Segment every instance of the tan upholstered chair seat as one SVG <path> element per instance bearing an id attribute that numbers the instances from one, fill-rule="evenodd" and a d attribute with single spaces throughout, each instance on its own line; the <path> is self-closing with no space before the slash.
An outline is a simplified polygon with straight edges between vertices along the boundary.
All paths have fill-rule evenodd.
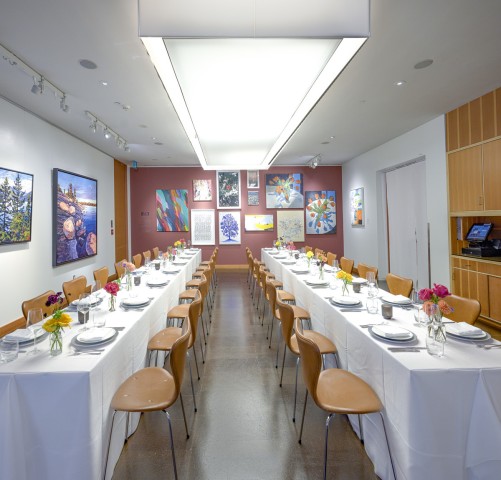
<path id="1" fill-rule="evenodd" d="M 190 289 L 184 291 L 179 295 L 179 299 L 182 300 L 192 300 L 195 298 L 196 298 L 198 291 L 197 289 Z"/>
<path id="2" fill-rule="evenodd" d="M 188 316 L 190 304 L 179 304 L 170 309 L 167 314 L 167 318 L 184 318 Z"/>
<path id="3" fill-rule="evenodd" d="M 290 305 L 292 308 L 294 314 L 294 318 L 309 319 L 310 315 L 308 311 L 301 307 L 294 305 Z M 275 315 L 278 320 L 281 320 L 280 313 L 278 307 L 277 307 Z"/>
<path id="4" fill-rule="evenodd" d="M 159 332 L 153 337 L 152 337 L 148 343 L 148 350 L 153 350 L 170 351 L 174 343 L 182 334 L 182 328 L 178 327 L 167 327 Z"/>
<path id="5" fill-rule="evenodd" d="M 111 406 L 114 410 L 133 412 L 143 412 L 164 410 L 174 403 L 177 395 L 174 379 L 170 373 L 163 368 L 155 367 L 147 367 L 137 372 L 127 379 L 119 388 L 112 399 Z"/>
<path id="6" fill-rule="evenodd" d="M 285 303 L 293 301 L 295 301 L 295 296 L 292 294 L 288 292 L 281 290 L 282 291 L 277 291 L 277 299 L 282 302 Z"/>
<path id="7" fill-rule="evenodd" d="M 202 280 L 200 279 L 192 279 L 186 283 L 186 288 L 197 288 L 199 287 Z"/>
<path id="8" fill-rule="evenodd" d="M 321 354 L 333 354 L 337 353 L 337 349 L 333 342 L 329 339 L 323 335 L 315 331 L 311 330 L 304 330 L 303 333 L 305 336 L 315 342 L 319 348 Z M 294 333 L 291 337 L 291 349 L 295 355 L 299 355 L 300 354 L 296 336 Z"/>

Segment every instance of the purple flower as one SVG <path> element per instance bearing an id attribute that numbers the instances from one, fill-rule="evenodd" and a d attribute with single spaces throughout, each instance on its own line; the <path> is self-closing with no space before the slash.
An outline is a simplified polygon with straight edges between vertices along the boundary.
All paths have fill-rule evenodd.
<path id="1" fill-rule="evenodd" d="M 447 288 L 447 287 L 444 286 L 439 284 L 434 284 L 433 293 L 434 294 L 438 297 L 441 298 L 445 298 L 445 297 L 450 295 L 450 293 Z"/>
<path id="2" fill-rule="evenodd" d="M 428 301 L 431 299 L 434 292 L 430 289 L 428 288 L 424 288 L 426 289 L 421 289 L 418 293 L 419 299 L 423 301 Z"/>

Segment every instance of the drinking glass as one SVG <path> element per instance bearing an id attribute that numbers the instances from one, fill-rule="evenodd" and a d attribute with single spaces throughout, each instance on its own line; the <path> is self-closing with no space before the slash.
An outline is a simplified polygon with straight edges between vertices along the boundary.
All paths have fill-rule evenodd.
<path id="1" fill-rule="evenodd" d="M 370 314 L 377 314 L 378 312 L 378 299 L 375 297 L 368 297 L 366 301 L 366 305 L 367 311 Z"/>
<path id="2" fill-rule="evenodd" d="M 337 273 L 339 270 L 339 263 L 337 259 L 336 258 L 333 262 L 332 268 L 333 272 Z"/>
<path id="3" fill-rule="evenodd" d="M 7 363 L 12 361 L 18 358 L 19 347 L 19 343 L 17 340 L 13 341 L 0 340 L 0 363 Z"/>
<path id="4" fill-rule="evenodd" d="M 79 320 L 82 319 L 83 326 L 82 330 L 86 330 L 88 329 L 87 325 L 88 321 L 90 308 L 91 304 L 91 296 L 87 293 L 82 293 L 79 298 L 79 300 L 77 308 Z"/>
<path id="5" fill-rule="evenodd" d="M 371 286 L 375 285 L 376 282 L 375 277 L 375 273 L 371 271 L 368 271 L 366 276 L 366 280 L 367 280 L 369 286 Z"/>
<path id="6" fill-rule="evenodd" d="M 43 316 L 41 307 L 36 309 L 32 309 L 28 311 L 27 328 L 32 332 L 34 339 L 34 345 L 32 350 L 27 353 L 29 355 L 33 355 L 38 353 L 39 351 L 37 347 L 37 338 L 42 328 L 42 320 Z"/>
<path id="7" fill-rule="evenodd" d="M 91 288 L 90 309 L 92 313 L 93 320 L 94 322 L 95 316 L 95 312 L 98 308 L 99 302 L 99 296 L 98 292 L 99 292 L 101 288 L 101 284 L 97 279 Z"/>

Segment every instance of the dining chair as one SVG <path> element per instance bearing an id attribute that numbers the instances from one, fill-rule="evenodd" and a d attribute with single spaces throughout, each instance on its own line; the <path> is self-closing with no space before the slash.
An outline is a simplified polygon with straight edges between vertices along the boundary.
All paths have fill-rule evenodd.
<path id="1" fill-rule="evenodd" d="M 384 420 L 382 403 L 371 387 L 364 381 L 349 371 L 338 368 L 329 368 L 322 371 L 322 359 L 321 350 L 315 340 L 306 336 L 300 319 L 295 319 L 295 331 L 302 364 L 302 372 L 306 390 L 299 438 L 298 442 L 301 444 L 305 413 L 307 404 L 308 394 L 312 397 L 317 406 L 328 413 L 325 428 L 324 463 L 324 480 L 327 476 L 327 458 L 329 425 L 332 418 L 335 414 L 361 414 L 379 413 L 381 418 L 394 478 L 396 479 L 395 471 Z"/>
<path id="2" fill-rule="evenodd" d="M 62 284 L 63 291 L 68 305 L 72 303 L 74 300 L 78 300 L 81 294 L 85 293 L 87 286 L 87 281 L 85 276 L 81 275 L 81 276 L 75 278 L 71 280 L 67 281 Z"/>
<path id="3" fill-rule="evenodd" d="M 282 331 L 282 335 L 285 345 L 283 355 L 281 374 L 279 387 L 282 387 L 285 359 L 287 349 L 297 357 L 296 362 L 295 385 L 294 398 L 293 421 L 295 423 L 295 418 L 297 399 L 297 389 L 300 354 L 296 335 L 293 331 L 294 327 L 294 311 L 291 305 L 278 301 L 277 304 L 280 315 Z M 320 333 L 313 330 L 303 330 L 303 334 L 315 342 L 319 349 L 321 355 L 334 354 L 336 361 L 336 365 L 339 366 L 336 347 L 332 341 Z"/>
<path id="4" fill-rule="evenodd" d="M 208 345 L 206 340 L 209 333 L 208 330 L 208 321 L 207 324 L 207 328 L 204 324 L 204 312 L 208 309 L 203 307 L 207 305 L 208 286 L 208 282 L 207 277 L 203 276 L 199 285 L 198 288 L 187 289 L 179 294 L 179 301 L 182 305 L 184 301 L 185 302 L 192 302 L 197 296 L 199 291 L 202 297 L 202 303 L 200 315 L 200 319 L 202 327 L 202 331 L 205 345 Z"/>
<path id="5" fill-rule="evenodd" d="M 261 326 L 264 326 L 264 320 L 266 316 L 266 306 L 269 305 L 271 310 L 270 295 L 269 289 L 273 286 L 275 287 L 275 291 L 283 289 L 283 282 L 276 280 L 275 275 L 268 271 L 265 271 L 264 285 L 263 290 L 264 297 L 263 308 L 261 319 Z"/>
<path id="6" fill-rule="evenodd" d="M 152 260 L 157 259 L 159 255 L 159 247 L 153 247 L 152 252 L 153 255 Z"/>
<path id="7" fill-rule="evenodd" d="M 42 309 L 43 318 L 52 315 L 54 306 L 53 305 L 47 306 L 46 303 L 50 295 L 55 295 L 54 290 L 50 290 L 37 296 L 31 299 L 23 301 L 22 306 L 23 317 L 27 320 L 29 310 L 34 309 Z"/>
<path id="8" fill-rule="evenodd" d="M 140 253 L 133 255 L 133 261 L 135 268 L 140 268 L 141 266 L 142 258 L 141 253 Z"/>
<path id="9" fill-rule="evenodd" d="M 315 257 L 318 258 L 322 255 L 325 255 L 325 253 L 322 249 L 318 248 L 315 248 L 314 251 Z"/>
<path id="10" fill-rule="evenodd" d="M 144 262 L 145 264 L 152 260 L 151 255 L 151 254 L 150 250 L 148 250 L 143 252 Z"/>
<path id="11" fill-rule="evenodd" d="M 200 375 L 196 353 L 195 344 L 197 337 L 198 325 L 202 299 L 201 295 L 198 291 L 198 297 L 190 304 L 182 304 L 188 306 L 188 316 L 183 318 L 185 322 L 187 317 L 190 324 L 190 336 L 187 353 L 190 377 L 191 387 L 194 400 L 194 411 L 197 412 L 196 400 L 194 388 L 190 352 L 191 348 L 195 361 L 196 369 L 198 380 L 200 380 Z M 148 343 L 147 349 L 150 353 L 149 364 L 151 364 L 151 356 L 153 352 L 157 352 L 157 361 L 158 359 L 158 352 L 161 351 L 167 354 L 170 352 L 174 343 L 182 334 L 182 327 L 171 326 L 162 330 L 152 337 Z M 203 358 L 203 347 L 200 343 L 202 354 Z"/>
<path id="12" fill-rule="evenodd" d="M 349 274 L 352 274 L 354 264 L 354 260 L 346 258 L 347 257 L 341 257 L 339 261 L 341 270 Z"/>
<path id="13" fill-rule="evenodd" d="M 332 267 L 335 259 L 336 261 L 337 255 L 331 252 L 327 252 L 327 264 Z"/>
<path id="14" fill-rule="evenodd" d="M 212 261 L 212 256 L 214 257 L 214 264 L 216 267 L 217 263 L 217 260 L 219 249 L 220 248 L 216 247 L 215 248 L 212 255 L 211 254 L 211 259 Z M 213 277 L 214 289 L 217 284 L 217 271 L 215 267 Z M 202 261 L 200 265 L 208 264 L 210 261 L 210 260 L 208 261 Z"/>
<path id="15" fill-rule="evenodd" d="M 93 276 L 95 281 L 100 283 L 101 287 L 104 287 L 108 282 L 109 275 L 109 271 L 108 267 L 104 266 L 93 272 Z"/>
<path id="16" fill-rule="evenodd" d="M 361 263 L 358 263 L 357 268 L 359 277 L 366 279 L 367 277 L 367 273 L 370 272 L 374 272 L 375 277 L 376 281 L 378 277 L 378 268 Z"/>
<path id="17" fill-rule="evenodd" d="M 121 384 L 112 398 L 111 405 L 113 412 L 105 466 L 104 477 L 105 479 L 116 412 L 120 411 L 127 412 L 125 436 L 127 440 L 129 417 L 129 413 L 136 412 L 145 413 L 149 412 L 162 411 L 167 415 L 174 473 L 174 479 L 178 479 L 171 420 L 168 409 L 179 397 L 183 414 L 187 439 L 189 436 L 181 390 L 183 380 L 186 356 L 191 331 L 189 322 L 185 322 L 186 328 L 178 339 L 173 344 L 169 355 L 171 372 L 159 367 L 146 367 L 134 373 Z"/>
<path id="18" fill-rule="evenodd" d="M 454 295 L 450 295 L 443 299 L 453 308 L 453 313 L 445 315 L 449 319 L 458 322 L 465 322 L 473 325 L 480 314 L 481 306 L 478 300 Z"/>
<path id="19" fill-rule="evenodd" d="M 388 286 L 390 293 L 394 295 L 402 295 L 408 297 L 410 297 L 413 287 L 413 280 L 390 273 L 388 273 L 386 277 L 386 282 Z"/>
<path id="20" fill-rule="evenodd" d="M 127 261 L 128 260 L 124 259 L 120 261 L 115 263 L 115 269 L 117 277 L 117 279 L 119 279 L 123 276 L 125 272 L 125 268 L 124 265 Z"/>
<path id="21" fill-rule="evenodd" d="M 253 270 L 253 258 L 254 260 L 251 250 L 247 247 L 246 246 L 247 251 L 246 251 L 248 267 L 247 280 L 250 289 Z"/>
<path id="22" fill-rule="evenodd" d="M 306 245 L 305 248 L 305 253 L 308 253 L 309 251 L 313 251 L 313 248 L 310 246 Z"/>

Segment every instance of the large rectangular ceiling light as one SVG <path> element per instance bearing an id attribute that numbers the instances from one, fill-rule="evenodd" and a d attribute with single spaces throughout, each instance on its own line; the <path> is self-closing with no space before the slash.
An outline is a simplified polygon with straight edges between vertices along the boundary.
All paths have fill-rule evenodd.
<path id="1" fill-rule="evenodd" d="M 140 36 L 154 64 L 202 166 L 207 169 L 227 169 L 244 167 L 248 169 L 268 168 L 304 119 L 369 36 L 369 0 L 272 0 L 139 0 Z"/>

